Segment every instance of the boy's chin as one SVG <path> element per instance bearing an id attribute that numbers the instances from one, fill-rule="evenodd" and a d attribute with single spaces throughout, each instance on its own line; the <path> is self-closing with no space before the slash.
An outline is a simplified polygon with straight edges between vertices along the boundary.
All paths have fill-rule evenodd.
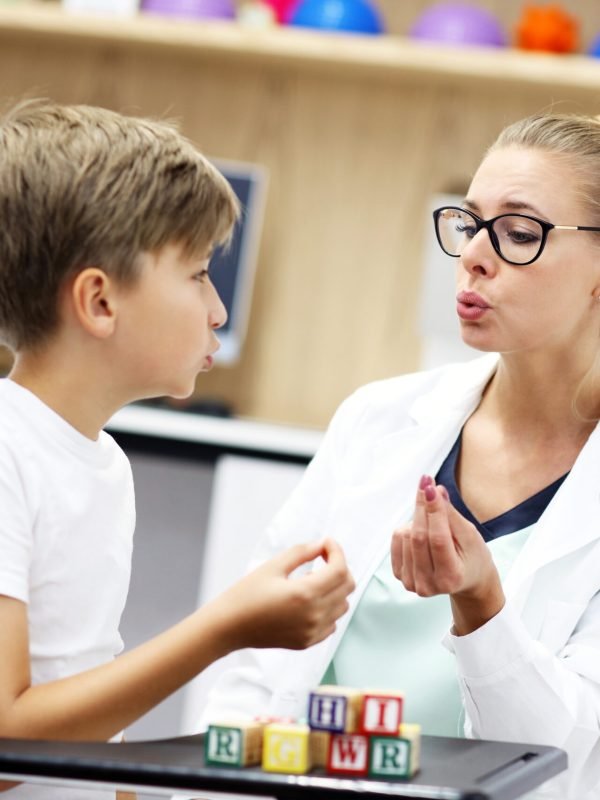
<path id="1" fill-rule="evenodd" d="M 172 387 L 170 391 L 165 392 L 164 395 L 176 401 L 184 401 L 190 398 L 194 392 L 195 386 L 195 382 L 191 383 L 193 384 L 183 387 Z"/>

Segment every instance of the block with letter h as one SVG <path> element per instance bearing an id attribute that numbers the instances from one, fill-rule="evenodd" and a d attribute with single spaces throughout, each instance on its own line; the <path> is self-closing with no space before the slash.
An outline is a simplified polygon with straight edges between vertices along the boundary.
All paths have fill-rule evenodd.
<path id="1" fill-rule="evenodd" d="M 308 723 L 311 729 L 328 731 L 334 733 L 352 733 L 357 731 L 359 722 L 362 705 L 363 693 L 359 690 L 352 688 L 326 685 L 322 685 L 309 694 Z"/>

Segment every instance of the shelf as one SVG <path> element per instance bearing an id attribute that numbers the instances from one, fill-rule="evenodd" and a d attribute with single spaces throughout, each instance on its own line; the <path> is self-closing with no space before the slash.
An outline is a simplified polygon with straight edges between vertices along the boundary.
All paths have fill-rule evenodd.
<path id="1" fill-rule="evenodd" d="M 134 434 L 176 441 L 190 442 L 215 447 L 227 451 L 269 454 L 273 456 L 291 457 L 308 460 L 314 456 L 323 438 L 323 433 L 315 429 L 273 424 L 233 418 L 224 419 L 185 412 L 146 407 L 132 404 L 118 411 L 106 425 L 107 430 L 119 433 Z"/>
<path id="2" fill-rule="evenodd" d="M 592 92 L 596 95 L 600 88 L 600 61 L 583 55 L 561 56 L 525 52 L 509 49 L 447 47 L 394 36 L 365 36 L 319 32 L 290 28 L 254 29 L 230 22 L 213 21 L 200 22 L 139 15 L 133 19 L 66 14 L 59 5 L 0 6 L 0 41 L 40 37 L 116 46 L 138 47 L 171 50 L 191 56 L 232 59 L 324 70 L 328 72 L 344 72 L 402 81 L 455 84 L 457 80 L 475 84 L 494 85 L 518 84 L 523 87 Z"/>

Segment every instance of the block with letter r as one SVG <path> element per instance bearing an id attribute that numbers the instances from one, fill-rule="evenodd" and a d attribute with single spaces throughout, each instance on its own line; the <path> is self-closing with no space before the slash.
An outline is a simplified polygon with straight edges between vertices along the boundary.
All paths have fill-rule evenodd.
<path id="1" fill-rule="evenodd" d="M 239 723 L 226 723 L 210 725 L 205 736 L 205 762 L 207 766 L 219 766 L 240 767 L 260 764 L 262 757 L 262 743 L 264 724 L 256 722 L 241 722 Z"/>
<path id="2" fill-rule="evenodd" d="M 403 724 L 400 728 L 400 735 L 395 737 L 387 736 L 370 736 L 369 775 L 373 777 L 384 777 L 390 779 L 411 777 L 419 770 L 420 740 L 420 726 Z"/>
<path id="3" fill-rule="evenodd" d="M 335 733 L 352 733 L 357 730 L 362 702 L 362 692 L 353 688 L 337 686 L 322 685 L 309 694 L 308 721 L 310 729 L 328 731 Z"/>

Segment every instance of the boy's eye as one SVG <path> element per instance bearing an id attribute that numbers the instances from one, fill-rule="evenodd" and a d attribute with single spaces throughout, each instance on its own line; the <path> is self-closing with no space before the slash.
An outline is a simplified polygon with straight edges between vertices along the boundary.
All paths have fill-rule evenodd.
<path id="1" fill-rule="evenodd" d="M 202 282 L 206 281 L 209 277 L 209 269 L 207 268 L 195 273 L 194 278 L 196 280 Z"/>

